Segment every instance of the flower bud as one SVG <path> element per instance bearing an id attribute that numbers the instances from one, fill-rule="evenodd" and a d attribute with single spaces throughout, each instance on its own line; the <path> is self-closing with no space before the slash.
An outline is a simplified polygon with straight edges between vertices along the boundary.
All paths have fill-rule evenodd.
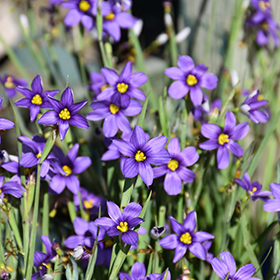
<path id="1" fill-rule="evenodd" d="M 82 256 L 84 252 L 83 246 L 81 245 L 79 245 L 75 248 L 74 249 L 73 256 L 75 260 L 77 260 L 81 259 Z"/>
<path id="2" fill-rule="evenodd" d="M 159 46 L 163 45 L 167 42 L 169 38 L 167 34 L 165 33 L 163 33 L 159 35 L 156 39 L 156 44 Z"/>
<path id="3" fill-rule="evenodd" d="M 164 17 L 164 21 L 166 26 L 171 26 L 172 24 L 172 18 L 170 14 L 169 13 L 165 13 Z"/>
<path id="4" fill-rule="evenodd" d="M 133 29 L 135 36 L 139 37 L 140 33 L 141 34 L 143 26 L 143 20 L 139 19 L 140 20 L 137 20 L 133 27 Z"/>
<path id="5" fill-rule="evenodd" d="M 191 28 L 190 27 L 186 27 L 177 34 L 176 35 L 176 42 L 179 43 L 183 42 L 189 35 L 191 31 Z"/>
<path id="6" fill-rule="evenodd" d="M 151 239 L 152 238 L 156 240 L 165 232 L 165 228 L 163 227 L 153 227 L 150 232 Z"/>
<path id="7" fill-rule="evenodd" d="M 49 274 L 45 274 L 42 279 L 45 280 L 53 280 L 53 276 Z"/>

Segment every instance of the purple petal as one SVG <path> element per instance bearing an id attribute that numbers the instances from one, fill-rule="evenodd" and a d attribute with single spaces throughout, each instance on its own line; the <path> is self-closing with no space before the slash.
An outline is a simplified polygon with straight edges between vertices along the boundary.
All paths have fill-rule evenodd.
<path id="1" fill-rule="evenodd" d="M 192 254 L 199 258 L 203 260 L 206 260 L 207 254 L 206 250 L 205 249 L 200 243 L 194 242 L 189 245 L 189 249 Z"/>
<path id="2" fill-rule="evenodd" d="M 100 227 L 105 229 L 107 231 L 109 228 L 114 226 L 115 224 L 111 219 L 106 217 L 101 217 L 103 218 L 99 218 L 94 221 L 94 225 L 95 224 Z"/>
<path id="3" fill-rule="evenodd" d="M 162 248 L 167 249 L 175 249 L 177 247 L 178 243 L 177 238 L 178 236 L 174 234 L 171 234 L 165 237 L 161 240 L 160 239 L 159 244 Z"/>
<path id="4" fill-rule="evenodd" d="M 206 73 L 200 77 L 199 84 L 202 87 L 211 90 L 215 89 L 217 86 L 218 80 L 217 76 L 211 73 Z"/>
<path id="5" fill-rule="evenodd" d="M 79 235 L 84 235 L 85 233 L 88 229 L 88 222 L 83 219 L 79 217 L 76 217 L 74 221 L 73 222 L 73 226 L 76 234 Z"/>
<path id="6" fill-rule="evenodd" d="M 263 207 L 264 211 L 269 212 L 279 212 L 280 210 L 280 198 L 278 199 L 270 200 L 263 205 Z"/>
<path id="7" fill-rule="evenodd" d="M 105 89 L 101 92 L 101 93 L 97 95 L 97 100 L 109 100 L 112 96 L 112 95 L 116 93 L 115 89 L 113 87 L 109 87 Z"/>
<path id="8" fill-rule="evenodd" d="M 140 218 L 136 217 L 138 218 L 129 219 L 128 221 L 129 225 L 129 228 L 133 228 L 143 222 L 144 222 L 144 219 Z M 137 233 L 141 234 L 140 232 Z"/>
<path id="9" fill-rule="evenodd" d="M 151 152 L 150 150 L 149 153 L 148 162 L 151 164 L 158 165 L 167 164 L 171 159 L 171 158 L 168 152 L 165 148 L 162 149 L 157 152 L 157 153 L 153 151 Z"/>
<path id="10" fill-rule="evenodd" d="M 178 244 L 175 250 L 173 261 L 173 263 L 175 263 L 179 261 L 185 254 L 187 249 L 187 246 L 183 245 L 182 243 L 178 242 Z"/>
<path id="11" fill-rule="evenodd" d="M 132 73 L 132 65 L 130 61 L 128 61 L 125 66 L 120 75 L 120 76 L 119 80 L 125 83 L 128 83 L 131 77 Z"/>
<path id="12" fill-rule="evenodd" d="M 164 148 L 165 144 L 167 143 L 168 139 L 166 136 L 159 136 L 152 139 L 147 142 L 143 149 L 147 154 L 149 153 L 153 154 L 153 155 L 158 153 L 164 149 L 167 152 Z"/>
<path id="13" fill-rule="evenodd" d="M 141 101 L 145 101 L 146 97 L 146 95 L 140 90 L 136 88 L 130 88 L 127 93 L 132 97 Z"/>
<path id="14" fill-rule="evenodd" d="M 121 217 L 121 213 L 120 209 L 115 203 L 111 201 L 107 201 L 107 208 L 108 214 L 112 220 L 116 223 L 118 223 L 118 219 Z"/>
<path id="15" fill-rule="evenodd" d="M 63 92 L 61 96 L 61 102 L 65 107 L 70 108 L 74 101 L 73 98 L 73 93 L 71 88 L 69 87 L 67 87 Z"/>
<path id="16" fill-rule="evenodd" d="M 38 114 L 40 111 L 40 106 L 35 105 L 31 105 L 30 108 L 30 121 L 33 122 L 36 118 Z"/>
<path id="17" fill-rule="evenodd" d="M 60 140 L 63 141 L 67 132 L 69 128 L 69 122 L 67 121 L 62 121 L 60 120 L 59 124 Z"/>
<path id="18" fill-rule="evenodd" d="M 146 143 L 146 137 L 144 132 L 142 128 L 141 127 L 136 125 L 132 132 L 132 134 L 130 140 L 130 141 L 134 146 L 137 150 L 141 150 Z"/>
<path id="19" fill-rule="evenodd" d="M 124 12 L 117 14 L 116 19 L 116 20 L 121 28 L 125 29 L 132 28 L 134 25 L 136 21 L 136 19 L 130 14 L 126 12 Z"/>
<path id="20" fill-rule="evenodd" d="M 208 240 L 211 239 L 215 238 L 215 236 L 209 233 L 200 231 L 198 232 L 193 233 L 192 237 L 192 241 L 195 242 L 203 242 Z"/>
<path id="21" fill-rule="evenodd" d="M 225 279 L 226 277 L 229 272 L 228 268 L 226 266 L 222 261 L 217 258 L 213 258 L 213 260 L 211 262 L 212 267 L 215 272 L 221 279 Z"/>
<path id="22" fill-rule="evenodd" d="M 143 279 L 145 278 L 146 270 L 145 265 L 142 263 L 137 262 L 132 266 L 131 270 L 131 274 L 134 280 L 135 279 Z"/>
<path id="23" fill-rule="evenodd" d="M 66 26 L 71 26 L 75 25 L 79 23 L 81 19 L 81 15 L 78 10 L 74 9 L 73 9 L 69 11 L 64 19 L 64 22 Z"/>
<path id="24" fill-rule="evenodd" d="M 103 131 L 105 136 L 109 138 L 112 137 L 113 137 L 117 134 L 118 130 L 118 128 L 116 120 L 116 116 L 114 115 L 110 115 L 104 120 L 103 127 Z"/>
<path id="25" fill-rule="evenodd" d="M 137 73 L 132 74 L 130 80 L 130 85 L 132 85 L 134 87 L 139 87 L 146 83 L 148 79 L 147 75 L 145 73 L 139 72 L 135 72 Z"/>
<path id="26" fill-rule="evenodd" d="M 270 186 L 270 188 L 272 192 L 273 197 L 278 199 L 279 198 L 280 200 L 280 184 L 275 183 L 271 183 Z"/>
<path id="27" fill-rule="evenodd" d="M 171 171 L 166 174 L 164 182 L 164 188 L 167 193 L 167 194 L 172 195 L 176 195 L 180 193 L 182 188 L 182 183 L 181 179 L 175 171 L 173 172 Z M 175 229 L 174 231 L 176 232 Z"/>
<path id="28" fill-rule="evenodd" d="M 123 114 L 127 116 L 133 116 L 137 115 L 141 112 L 142 108 L 142 104 L 135 100 L 131 100 L 129 105 L 124 111 L 123 109 Z"/>
<path id="29" fill-rule="evenodd" d="M 198 85 L 190 87 L 190 97 L 192 102 L 194 106 L 198 106 L 202 104 L 203 97 L 203 93 L 199 86 Z"/>
<path id="30" fill-rule="evenodd" d="M 191 72 L 195 77 L 199 78 L 208 70 L 208 66 L 207 68 L 204 64 L 198 64 Z"/>
<path id="31" fill-rule="evenodd" d="M 185 229 L 182 224 L 179 223 L 176 219 L 171 216 L 169 216 L 169 220 L 170 220 L 173 231 L 180 236 L 183 232 L 184 234 Z"/>
<path id="32" fill-rule="evenodd" d="M 72 236 L 68 237 L 64 242 L 64 245 L 69 248 L 72 249 L 73 249 L 79 245 L 83 244 L 84 238 L 83 236 Z"/>
<path id="33" fill-rule="evenodd" d="M 150 186 L 153 182 L 153 170 L 149 163 L 144 162 L 140 162 L 138 163 L 139 169 L 139 174 L 142 179 L 147 186 Z"/>
<path id="34" fill-rule="evenodd" d="M 184 72 L 180 69 L 176 67 L 170 67 L 165 70 L 165 75 L 171 78 L 171 79 L 180 80 L 184 80 Z"/>
<path id="35" fill-rule="evenodd" d="M 134 280 L 128 273 L 120 272 L 119 275 L 120 280 Z"/>
<path id="36" fill-rule="evenodd" d="M 116 42 L 118 42 L 120 39 L 121 35 L 121 31 L 120 27 L 117 23 L 116 21 L 112 21 L 108 20 L 110 21 L 104 21 L 103 26 L 104 31 L 105 31 L 110 35 L 111 35 Z"/>
<path id="37" fill-rule="evenodd" d="M 219 147 L 218 140 L 216 139 L 211 139 L 213 140 L 209 140 L 204 142 L 200 144 L 199 143 L 199 148 L 203 149 L 204 150 L 213 150 L 218 148 Z"/>
<path id="38" fill-rule="evenodd" d="M 74 174 L 79 174 L 85 171 L 91 164 L 91 160 L 90 158 L 86 156 L 84 156 L 76 158 L 74 162 L 74 166 L 73 170 L 72 170 Z"/>
<path id="39" fill-rule="evenodd" d="M 127 141 L 121 140 L 116 140 L 118 139 L 114 140 L 113 139 L 113 143 L 119 151 L 119 152 L 125 156 L 130 157 L 134 158 L 132 159 L 134 160 L 135 153 L 136 153 L 135 149 L 131 143 Z"/>
<path id="40" fill-rule="evenodd" d="M 194 164 L 199 158 L 199 156 L 195 148 L 196 147 L 187 147 L 179 154 L 182 156 L 183 160 L 182 165 L 186 166 L 190 166 Z"/>
<path id="41" fill-rule="evenodd" d="M 57 174 L 59 175 L 54 176 L 49 183 L 49 187 L 53 190 L 58 194 L 60 194 L 65 188 L 65 181 L 63 177 L 61 176 L 63 175 Z"/>
<path id="42" fill-rule="evenodd" d="M 181 150 L 180 147 L 180 143 L 178 138 L 172 138 L 168 144 L 168 152 L 169 152 L 171 157 L 175 156 L 179 154 Z"/>
<path id="43" fill-rule="evenodd" d="M 31 103 L 29 99 L 27 98 L 23 98 L 15 102 L 15 105 L 21 107 L 30 107 L 31 105 Z"/>
<path id="44" fill-rule="evenodd" d="M 179 171 L 178 169 L 178 172 L 177 172 L 180 178 L 187 183 L 189 183 L 193 182 L 193 181 L 195 177 L 195 173 L 192 171 L 184 167 L 181 167 Z"/>
<path id="45" fill-rule="evenodd" d="M 139 236 L 138 235 L 135 231 L 129 230 L 128 231 L 122 234 L 122 241 L 127 244 L 132 245 L 138 244 L 137 243 L 139 239 Z"/>
<path id="46" fill-rule="evenodd" d="M 87 104 L 87 100 L 86 100 L 84 101 L 83 101 L 73 104 L 69 107 L 70 112 L 72 116 L 74 115 Z"/>
<path id="47" fill-rule="evenodd" d="M 72 162 L 74 162 L 77 157 L 77 156 L 79 149 L 79 144 L 77 143 L 68 151 L 67 155 Z"/>
<path id="48" fill-rule="evenodd" d="M 33 153 L 26 153 L 25 155 L 24 153 L 20 160 L 20 164 L 25 167 L 32 167 L 38 164 L 39 160 Z"/>
<path id="49" fill-rule="evenodd" d="M 14 123 L 11 121 L 6 119 L 0 118 L 0 130 L 12 129 L 14 127 Z"/>
<path id="50" fill-rule="evenodd" d="M 101 70 L 102 73 L 106 81 L 111 85 L 115 85 L 119 78 L 118 74 L 113 70 L 105 67 L 104 66 Z"/>
<path id="51" fill-rule="evenodd" d="M 48 125 L 53 125 L 57 123 L 58 123 L 59 119 L 59 117 L 58 117 L 56 112 L 54 111 L 49 111 L 45 113 L 39 118 L 38 122 L 39 124 Z"/>
<path id="52" fill-rule="evenodd" d="M 34 93 L 30 90 L 21 86 L 18 86 L 17 88 L 16 86 L 16 90 L 20 92 L 22 94 L 29 99 L 31 99 L 33 97 Z"/>
<path id="53" fill-rule="evenodd" d="M 256 269 L 255 268 L 252 264 L 247 264 L 242 267 L 236 272 L 235 277 L 237 280 L 248 279 L 254 274 Z"/>
<path id="54" fill-rule="evenodd" d="M 123 217 L 126 222 L 128 219 L 138 217 L 142 210 L 142 206 L 140 204 L 133 202 L 130 203 L 124 208 L 123 213 Z"/>
<path id="55" fill-rule="evenodd" d="M 40 76 L 38 74 L 33 80 L 31 86 L 32 89 L 34 93 L 39 94 L 41 94 L 43 91 L 42 81 Z"/>
<path id="56" fill-rule="evenodd" d="M 189 89 L 188 85 L 185 83 L 181 81 L 174 81 L 170 86 L 168 90 L 168 94 L 173 98 L 176 99 L 180 99 L 182 98 L 188 93 Z"/>
<path id="57" fill-rule="evenodd" d="M 230 158 L 228 150 L 225 146 L 219 146 L 217 153 L 217 159 L 218 165 L 218 169 L 223 169 L 227 168 L 229 164 Z"/>
<path id="58" fill-rule="evenodd" d="M 185 72 L 189 72 L 191 70 L 195 67 L 194 63 L 191 57 L 189 56 L 182 56 L 178 58 L 178 65 L 181 70 Z"/>
<path id="59" fill-rule="evenodd" d="M 65 183 L 67 187 L 69 190 L 70 191 L 75 195 L 76 194 L 78 194 L 80 187 L 80 183 L 78 179 L 74 175 L 72 176 L 65 177 Z"/>
<path id="60" fill-rule="evenodd" d="M 163 166 L 153 168 L 154 178 L 157 178 L 162 176 L 166 174 L 168 171 L 169 170 L 166 165 L 161 165 Z"/>
<path id="61" fill-rule="evenodd" d="M 242 157 L 244 154 L 243 148 L 237 143 L 231 140 L 230 140 L 227 146 L 232 153 L 236 156 L 238 157 Z"/>
<path id="62" fill-rule="evenodd" d="M 222 129 L 218 126 L 214 124 L 203 124 L 201 128 L 201 134 L 205 137 L 211 139 L 218 139 L 218 136 L 222 133 Z"/>
<path id="63" fill-rule="evenodd" d="M 196 213 L 197 212 L 194 211 L 190 212 L 187 216 L 184 221 L 184 227 L 186 230 L 187 231 L 191 233 L 195 230 L 196 226 Z"/>
<path id="64" fill-rule="evenodd" d="M 87 30 L 91 30 L 92 29 L 94 25 L 94 21 L 92 17 L 87 15 L 83 15 L 85 16 L 82 16 L 81 20 L 83 25 Z"/>
<path id="65" fill-rule="evenodd" d="M 37 267 L 41 265 L 45 260 L 47 257 L 48 256 L 44 253 L 36 251 L 34 254 L 34 256 L 33 263 L 35 267 Z"/>
<path id="66" fill-rule="evenodd" d="M 249 122 L 245 122 L 240 124 L 239 124 L 234 128 L 232 134 L 231 132 L 230 138 L 233 140 L 238 140 L 244 138 L 248 133 L 250 129 L 248 123 Z"/>
<path id="67" fill-rule="evenodd" d="M 222 260 L 225 264 L 227 266 L 228 270 L 232 276 L 235 274 L 236 270 L 236 264 L 234 259 L 232 255 L 230 254 L 232 253 L 226 252 L 222 252 L 220 255 L 220 256 Z"/>
<path id="68" fill-rule="evenodd" d="M 227 111 L 225 121 L 224 132 L 227 134 L 231 133 L 234 129 L 236 124 L 236 119 L 233 113 L 229 111 Z"/>

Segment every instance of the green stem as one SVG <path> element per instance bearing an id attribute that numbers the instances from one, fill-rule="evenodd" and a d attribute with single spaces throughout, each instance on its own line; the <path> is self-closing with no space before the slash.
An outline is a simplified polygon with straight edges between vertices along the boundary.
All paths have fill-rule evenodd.
<path id="1" fill-rule="evenodd" d="M 78 194 L 79 200 L 79 204 L 80 208 L 81 216 L 84 220 L 87 220 L 86 217 L 83 207 L 83 204 L 81 196 L 81 191 L 79 190 Z"/>
<path id="2" fill-rule="evenodd" d="M 43 209 L 42 226 L 42 235 L 46 235 L 49 236 L 49 211 L 50 213 L 49 204 L 49 194 L 47 188 L 45 188 L 45 191 L 43 201 Z M 45 254 L 46 251 L 44 244 L 43 246 L 42 244 L 42 249 Z"/>

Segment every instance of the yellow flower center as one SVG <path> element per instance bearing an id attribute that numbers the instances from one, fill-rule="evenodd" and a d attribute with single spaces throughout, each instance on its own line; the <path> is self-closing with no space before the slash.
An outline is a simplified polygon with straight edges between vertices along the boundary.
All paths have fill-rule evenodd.
<path id="1" fill-rule="evenodd" d="M 119 107 L 118 106 L 114 104 L 110 104 L 110 111 L 112 114 L 116 114 L 119 110 Z"/>
<path id="2" fill-rule="evenodd" d="M 79 4 L 79 9 L 84 12 L 88 11 L 90 8 L 91 7 L 88 1 L 82 0 Z"/>
<path id="3" fill-rule="evenodd" d="M 264 98 L 265 97 L 261 94 L 259 94 L 257 98 L 258 101 L 262 101 Z"/>
<path id="4" fill-rule="evenodd" d="M 105 15 L 105 19 L 108 20 L 112 20 L 116 17 L 115 16 L 111 11 L 106 17 Z"/>
<path id="5" fill-rule="evenodd" d="M 0 193 L 1 195 L 2 191 L 0 188 Z"/>
<path id="6" fill-rule="evenodd" d="M 38 159 L 42 156 L 41 152 L 40 154 L 39 152 L 36 156 Z"/>
<path id="7" fill-rule="evenodd" d="M 71 118 L 71 116 L 69 110 L 66 108 L 64 108 L 64 109 L 60 111 L 59 116 L 61 119 L 66 120 L 67 118 L 67 120 Z"/>
<path id="8" fill-rule="evenodd" d="M 63 171 L 67 174 L 63 176 L 68 176 L 72 174 L 72 170 L 69 166 L 65 165 L 62 167 Z"/>
<path id="9" fill-rule="evenodd" d="M 40 95 L 38 94 L 37 94 L 34 96 L 33 97 L 31 101 L 31 103 L 37 105 L 41 105 L 42 103 L 42 99 Z"/>
<path id="10" fill-rule="evenodd" d="M 138 162 L 143 161 L 147 158 L 146 157 L 143 152 L 142 153 L 139 149 L 135 155 L 135 160 Z"/>
<path id="11" fill-rule="evenodd" d="M 188 233 L 190 232 L 185 232 L 187 233 L 182 234 L 180 238 L 180 241 L 185 244 L 191 244 L 192 242 L 192 238 L 190 234 Z"/>
<path id="12" fill-rule="evenodd" d="M 128 231 L 128 226 L 127 222 L 122 223 L 124 222 L 120 222 L 119 226 L 117 226 L 117 229 L 124 233 Z"/>
<path id="13" fill-rule="evenodd" d="M 7 76 L 7 79 L 4 85 L 6 88 L 15 88 L 15 84 L 13 82 L 13 78 L 9 76 L 8 78 Z"/>
<path id="14" fill-rule="evenodd" d="M 118 83 L 117 86 L 117 90 L 121 93 L 125 93 L 127 91 L 128 87 L 128 85 L 124 83 Z"/>
<path id="15" fill-rule="evenodd" d="M 259 1 L 259 7 L 263 10 L 267 10 L 265 9 L 270 7 L 270 3 L 262 1 Z"/>
<path id="16" fill-rule="evenodd" d="M 112 247 L 114 243 L 112 239 L 108 239 L 110 240 L 106 240 L 104 243 L 106 249 L 107 248 Z"/>
<path id="17" fill-rule="evenodd" d="M 263 30 L 267 30 L 268 28 L 268 24 L 267 23 L 263 23 L 262 22 L 261 27 Z"/>
<path id="18" fill-rule="evenodd" d="M 189 74 L 186 81 L 189 86 L 193 86 L 193 85 L 197 84 L 197 80 L 195 76 L 190 74 L 190 76 Z"/>
<path id="19" fill-rule="evenodd" d="M 86 209 L 89 209 L 93 207 L 94 200 L 92 199 L 88 200 L 85 200 L 84 203 Z"/>
<path id="20" fill-rule="evenodd" d="M 168 167 L 171 171 L 175 171 L 178 167 L 179 165 L 178 161 L 174 159 L 171 159 L 167 165 Z"/>
<path id="21" fill-rule="evenodd" d="M 104 84 L 101 88 L 101 92 L 102 91 L 109 87 L 106 83 L 105 86 Z"/>
<path id="22" fill-rule="evenodd" d="M 256 187 L 253 187 L 252 191 L 253 193 L 258 189 Z"/>
<path id="23" fill-rule="evenodd" d="M 224 144 L 229 142 L 229 138 L 228 140 L 229 136 L 227 134 L 223 134 L 223 133 L 219 135 L 218 140 L 218 141 L 220 145 L 224 145 Z"/>

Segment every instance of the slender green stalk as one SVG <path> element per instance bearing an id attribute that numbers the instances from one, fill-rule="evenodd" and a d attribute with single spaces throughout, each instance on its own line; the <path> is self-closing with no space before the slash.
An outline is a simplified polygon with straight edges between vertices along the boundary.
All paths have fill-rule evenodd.
<path id="1" fill-rule="evenodd" d="M 42 224 L 42 235 L 46 235 L 49 236 L 49 211 L 50 213 L 49 204 L 49 195 L 48 190 L 46 187 L 45 190 L 43 200 L 43 207 Z M 46 250 L 45 247 L 42 243 L 42 250 L 45 254 Z"/>
<path id="2" fill-rule="evenodd" d="M 75 207 L 74 202 L 69 200 L 67 203 L 68 210 L 70 217 L 72 224 L 73 222 L 77 216 L 76 210 Z"/>
<path id="3" fill-rule="evenodd" d="M 22 244 L 22 240 L 20 234 L 20 230 L 19 230 L 17 222 L 14 214 L 14 210 L 12 206 L 9 203 L 8 206 L 10 209 L 8 217 L 8 220 L 14 235 L 16 241 L 20 252 L 21 251 L 22 251 L 23 246 Z"/>
<path id="4" fill-rule="evenodd" d="M 87 220 L 83 207 L 83 204 L 81 196 L 81 191 L 79 190 L 78 194 L 79 200 L 79 204 L 80 208 L 81 216 L 83 219 Z"/>
<path id="5" fill-rule="evenodd" d="M 28 255 L 28 261 L 27 266 L 26 279 L 31 279 L 33 263 L 34 254 L 35 250 L 36 232 L 37 223 L 39 210 L 39 206 L 40 186 L 40 179 L 41 165 L 40 163 L 37 167 L 37 174 L 36 185 L 35 196 L 33 214 L 33 221 L 31 231 L 31 236 L 30 247 Z"/>
<path id="6" fill-rule="evenodd" d="M 53 280 L 60 280 L 62 275 L 60 272 L 61 272 L 63 268 L 61 257 L 57 255 L 54 267 L 54 271 L 55 273 L 53 277 Z"/>

